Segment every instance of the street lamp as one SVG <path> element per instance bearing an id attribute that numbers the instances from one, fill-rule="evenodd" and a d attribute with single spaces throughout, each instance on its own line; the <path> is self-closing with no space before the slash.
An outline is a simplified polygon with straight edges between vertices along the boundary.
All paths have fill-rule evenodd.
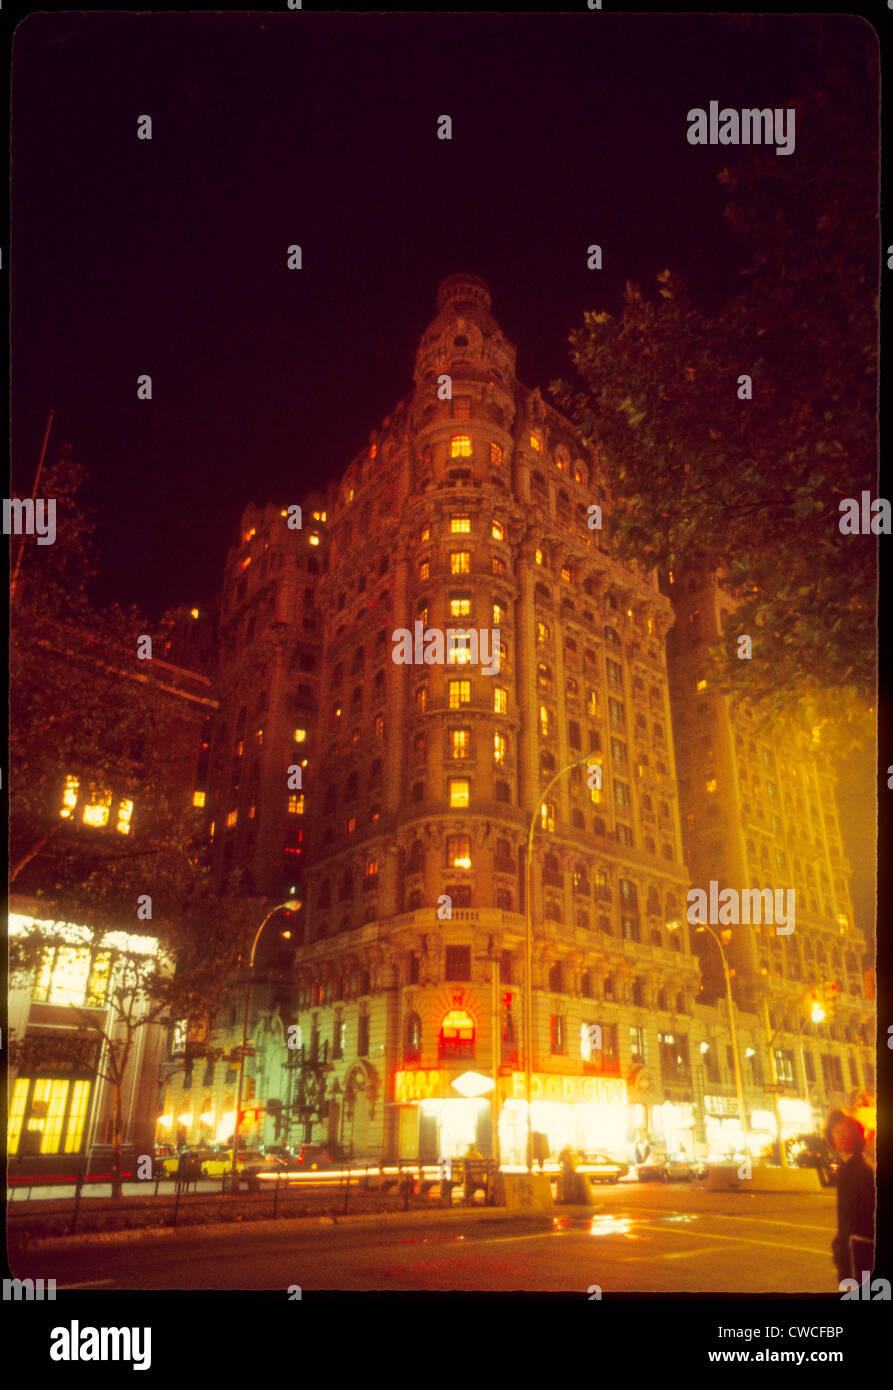
<path id="1" fill-rule="evenodd" d="M 595 750 L 574 761 L 555 773 L 540 795 L 537 807 L 531 817 L 528 834 L 525 871 L 525 1090 L 527 1114 L 527 1173 L 533 1172 L 532 1090 L 532 930 L 531 907 L 531 865 L 533 840 L 537 819 L 541 817 L 545 798 L 556 781 L 571 769 L 584 763 L 594 762 L 601 755 Z"/>
<path id="2" fill-rule="evenodd" d="M 721 956 L 726 992 L 726 999 L 729 1018 L 734 1072 L 741 1130 L 744 1137 L 745 1150 L 747 1153 L 747 1129 L 742 1077 L 738 1047 L 730 972 L 725 951 L 719 935 L 709 925 L 703 924 L 695 928 L 696 933 L 707 931 L 712 936 L 718 947 Z"/>
<path id="3" fill-rule="evenodd" d="M 255 953 L 262 932 L 272 917 L 282 910 L 293 912 L 298 911 L 302 905 L 301 900 L 291 899 L 271 910 L 260 924 L 253 940 L 249 956 L 242 1033 L 233 1140 L 232 1165 L 232 1186 L 234 1191 L 238 1189 L 238 1150 L 241 1122 L 241 1113 L 244 1079 L 244 1067 L 248 1033 L 251 985 L 251 973 L 254 967 Z M 283 936 L 287 939 L 291 937 L 291 932 L 283 932 Z"/>

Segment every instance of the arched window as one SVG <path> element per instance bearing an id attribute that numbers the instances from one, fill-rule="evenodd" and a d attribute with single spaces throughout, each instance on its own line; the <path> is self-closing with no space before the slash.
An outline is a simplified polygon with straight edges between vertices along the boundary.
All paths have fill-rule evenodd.
<path id="1" fill-rule="evenodd" d="M 420 873 L 424 871 L 425 859 L 425 854 L 423 844 L 421 840 L 418 839 L 413 842 L 408 858 L 407 867 L 408 872 L 413 873 Z"/>
<path id="2" fill-rule="evenodd" d="M 420 1016 L 415 1012 L 410 1012 L 406 1018 L 404 1037 L 404 1062 L 418 1061 L 421 1055 L 422 1029 Z"/>
<path id="3" fill-rule="evenodd" d="M 604 628 L 604 634 L 606 641 L 613 645 L 620 645 L 620 638 L 617 632 L 613 627 L 606 625 Z"/>

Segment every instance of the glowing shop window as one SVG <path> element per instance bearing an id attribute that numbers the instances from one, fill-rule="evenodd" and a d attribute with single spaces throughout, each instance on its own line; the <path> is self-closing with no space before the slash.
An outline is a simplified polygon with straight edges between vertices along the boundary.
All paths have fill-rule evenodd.
<path id="1" fill-rule="evenodd" d="M 464 515 L 451 515 L 450 533 L 455 534 L 470 534 L 471 530 L 471 521 L 470 516 Z"/>
<path id="2" fill-rule="evenodd" d="M 118 809 L 117 824 L 116 828 L 119 833 L 126 834 L 130 833 L 132 813 L 134 804 L 132 800 L 122 800 L 119 804 Z"/>
<path id="3" fill-rule="evenodd" d="M 91 952 L 88 948 L 60 947 L 57 952 L 55 964 L 52 970 L 52 978 L 47 996 L 47 1002 L 55 1004 L 68 1004 L 82 1007 L 84 1003 L 91 963 Z"/>
<path id="4" fill-rule="evenodd" d="M 470 785 L 468 781 L 451 779 L 449 783 L 449 803 L 452 808 L 466 808 L 469 804 L 469 791 Z"/>
<path id="5" fill-rule="evenodd" d="M 193 807 L 198 808 L 203 808 L 205 804 L 206 792 L 198 790 L 194 792 L 193 799 Z"/>
<path id="6" fill-rule="evenodd" d="M 506 688 L 497 686 L 494 690 L 494 713 L 502 715 L 507 715 L 507 699 L 508 693 Z"/>
<path id="7" fill-rule="evenodd" d="M 507 748 L 507 741 L 504 735 L 498 733 L 494 733 L 494 761 L 497 765 L 501 765 L 505 763 Z"/>
<path id="8" fill-rule="evenodd" d="M 450 457 L 454 458 L 461 457 L 470 457 L 472 452 L 472 444 L 471 437 L 467 435 L 456 435 L 451 438 L 450 443 Z"/>
<path id="9" fill-rule="evenodd" d="M 112 956 L 111 951 L 100 951 L 94 956 L 84 1002 L 85 1008 L 101 1008 L 105 1006 L 110 980 Z"/>
<path id="10" fill-rule="evenodd" d="M 307 737 L 307 729 L 303 727 L 297 727 L 294 732 L 294 743 L 302 743 L 306 741 Z"/>
<path id="11" fill-rule="evenodd" d="M 84 1131 L 88 1110 L 91 1082 L 87 1080 L 77 1080 L 72 1085 L 72 1096 L 69 1112 L 67 1132 L 64 1147 L 64 1153 L 72 1153 L 79 1152 L 82 1145 Z"/>
<path id="12" fill-rule="evenodd" d="M 85 824 L 95 827 L 105 827 L 108 823 L 112 798 L 110 793 L 100 795 L 94 793 L 91 799 L 91 804 L 85 807 L 83 813 L 83 820 Z"/>
<path id="13" fill-rule="evenodd" d="M 471 615 L 471 598 L 451 598 L 450 603 L 450 617 L 466 617 Z"/>
<path id="14" fill-rule="evenodd" d="M 69 774 L 66 778 L 63 793 L 62 808 L 59 815 L 63 818 L 70 818 L 73 810 L 77 802 L 79 783 L 79 779 Z"/>
<path id="15" fill-rule="evenodd" d="M 18 1152 L 19 1138 L 22 1126 L 30 1081 L 30 1078 L 18 1078 L 15 1083 L 9 1107 L 7 1134 L 7 1151 L 11 1154 Z"/>
<path id="16" fill-rule="evenodd" d="M 470 573 L 470 563 L 471 557 L 469 552 L 452 552 L 450 555 L 450 572 L 453 574 L 465 574 Z"/>
<path id="17" fill-rule="evenodd" d="M 504 527 L 502 523 L 494 519 L 491 526 L 491 538 L 498 541 L 504 540 Z"/>

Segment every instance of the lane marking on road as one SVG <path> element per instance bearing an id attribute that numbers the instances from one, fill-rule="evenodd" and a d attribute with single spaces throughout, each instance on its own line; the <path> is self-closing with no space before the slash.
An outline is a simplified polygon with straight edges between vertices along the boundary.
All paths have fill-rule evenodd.
<path id="1" fill-rule="evenodd" d="M 60 1284 L 57 1286 L 59 1290 L 73 1289 L 108 1286 L 113 1284 L 115 1280 L 109 1279 L 100 1280 L 86 1281 L 76 1283 Z"/>
<path id="2" fill-rule="evenodd" d="M 706 1254 L 713 1255 L 716 1253 L 714 1247 L 705 1247 L 701 1249 L 671 1253 L 659 1256 L 658 1258 L 668 1260 L 674 1260 L 699 1257 Z"/>
<path id="3" fill-rule="evenodd" d="M 777 1250 L 779 1249 L 778 1241 L 771 1242 L 742 1237 L 721 1235 L 705 1231 L 691 1232 L 675 1228 L 672 1233 L 681 1237 L 687 1236 L 692 1238 L 701 1239 L 707 1238 L 716 1241 L 732 1243 L 742 1243 L 748 1245 L 763 1246 Z M 784 1244 L 783 1249 L 818 1255 L 827 1256 L 827 1249 Z M 640 1224 L 637 1230 L 648 1230 L 662 1234 L 668 1234 L 667 1228 Z"/>

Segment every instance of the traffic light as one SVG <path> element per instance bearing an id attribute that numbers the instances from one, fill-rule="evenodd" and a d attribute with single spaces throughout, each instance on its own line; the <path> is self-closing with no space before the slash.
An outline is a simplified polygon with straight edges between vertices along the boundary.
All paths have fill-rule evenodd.
<path id="1" fill-rule="evenodd" d="M 825 992 L 825 1000 L 826 1016 L 830 1019 L 835 1018 L 838 998 L 838 984 L 835 982 L 831 982 L 826 985 Z"/>

